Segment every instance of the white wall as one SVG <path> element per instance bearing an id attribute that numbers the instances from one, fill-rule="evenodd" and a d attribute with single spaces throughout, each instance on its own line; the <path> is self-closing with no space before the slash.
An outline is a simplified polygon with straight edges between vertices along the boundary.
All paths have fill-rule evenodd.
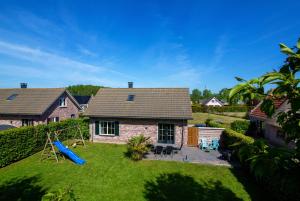
<path id="1" fill-rule="evenodd" d="M 220 103 L 216 98 L 212 98 L 212 99 L 204 105 L 209 106 L 222 106 L 222 104 L 220 104 Z"/>

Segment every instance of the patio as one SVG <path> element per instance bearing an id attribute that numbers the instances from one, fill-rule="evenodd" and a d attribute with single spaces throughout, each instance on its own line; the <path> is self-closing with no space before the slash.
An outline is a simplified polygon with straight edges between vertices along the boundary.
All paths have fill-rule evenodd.
<path id="1" fill-rule="evenodd" d="M 156 155 L 152 152 L 150 152 L 145 156 L 147 161 L 148 160 L 158 160 L 175 161 L 179 161 L 193 163 L 210 164 L 214 165 L 218 165 L 231 166 L 231 164 L 227 161 L 220 158 L 221 154 L 219 151 L 213 150 L 208 151 L 210 152 L 203 151 L 196 147 L 182 147 L 182 149 L 177 151 L 177 153 L 174 153 L 172 157 L 172 155 L 166 155 L 164 154 L 160 155 Z"/>

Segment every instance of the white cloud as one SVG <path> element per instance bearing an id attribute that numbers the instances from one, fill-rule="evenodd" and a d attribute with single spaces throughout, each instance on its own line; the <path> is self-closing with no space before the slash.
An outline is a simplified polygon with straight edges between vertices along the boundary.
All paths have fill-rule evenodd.
<path id="1" fill-rule="evenodd" d="M 0 75 L 6 75 L 30 78 L 43 78 L 49 81 L 57 80 L 61 83 L 71 84 L 82 83 L 89 83 L 115 87 L 122 86 L 125 84 L 128 79 L 133 79 L 132 77 L 121 72 L 103 66 L 90 64 L 56 54 L 30 47 L 16 44 L 9 43 L 4 41 L 0 41 L 0 54 L 15 58 L 21 64 L 17 65 L 8 65 L 2 61 L 1 66 L 5 66 L 5 69 L 1 68 Z M 25 61 L 26 65 L 22 65 L 23 61 Z"/>

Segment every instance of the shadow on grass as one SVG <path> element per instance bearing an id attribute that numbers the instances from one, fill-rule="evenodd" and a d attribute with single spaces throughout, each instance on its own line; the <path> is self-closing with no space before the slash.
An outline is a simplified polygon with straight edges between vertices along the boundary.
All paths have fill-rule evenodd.
<path id="1" fill-rule="evenodd" d="M 8 181 L 0 185 L 0 200 L 11 201 L 21 201 L 19 200 L 26 201 L 36 201 L 41 200 L 46 191 L 47 190 L 37 184 L 39 180 L 38 177 L 35 176 L 33 177 L 15 178 Z"/>
<path id="2" fill-rule="evenodd" d="M 155 181 L 147 181 L 144 186 L 144 197 L 149 201 L 180 201 L 184 200 L 193 201 L 210 201 L 214 200 L 233 201 L 243 200 L 237 197 L 230 189 L 225 188 L 219 181 L 211 181 L 204 183 L 199 183 L 195 181 L 192 177 L 179 174 L 180 173 L 172 173 L 170 174 L 162 174 L 157 177 Z"/>

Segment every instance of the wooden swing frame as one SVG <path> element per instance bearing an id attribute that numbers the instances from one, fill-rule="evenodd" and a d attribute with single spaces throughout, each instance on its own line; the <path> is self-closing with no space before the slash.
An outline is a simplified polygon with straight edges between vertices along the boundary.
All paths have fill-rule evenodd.
<path id="1" fill-rule="evenodd" d="M 59 161 L 58 156 L 58 154 L 62 156 L 64 160 L 66 160 L 65 159 L 64 155 L 57 151 L 56 151 L 54 146 L 53 143 L 55 140 L 59 141 L 58 135 L 60 135 L 63 131 L 75 128 L 76 129 L 80 132 L 78 132 L 80 135 L 80 139 L 76 139 L 77 135 L 78 135 L 76 131 L 74 135 L 73 136 L 76 144 L 78 143 L 83 145 L 84 149 L 86 146 L 85 141 L 83 137 L 82 132 L 79 126 L 79 125 L 71 127 L 70 127 L 63 129 L 57 130 L 53 132 L 47 132 L 47 138 L 45 143 L 44 148 L 41 155 L 41 161 L 45 159 L 50 159 L 54 157 L 54 158 L 58 164 Z M 69 138 L 67 138 L 67 143 L 69 146 Z M 53 138 L 51 135 L 51 134 L 54 136 Z"/>

